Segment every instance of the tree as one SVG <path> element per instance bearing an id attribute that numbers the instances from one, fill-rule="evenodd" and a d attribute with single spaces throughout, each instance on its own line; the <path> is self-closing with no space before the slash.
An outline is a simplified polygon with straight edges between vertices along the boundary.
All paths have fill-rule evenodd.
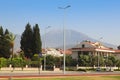
<path id="1" fill-rule="evenodd" d="M 61 67 L 61 57 L 54 57 L 55 63 L 54 62 L 55 66 L 56 67 Z M 62 62 L 63 62 L 63 61 L 62 60 Z"/>
<path id="2" fill-rule="evenodd" d="M 54 56 L 50 55 L 47 55 L 46 58 L 46 70 L 53 70 L 53 66 L 55 65 L 55 61 Z"/>
<path id="3" fill-rule="evenodd" d="M 101 56 L 99 58 L 99 64 L 100 66 L 104 66 L 104 58 L 105 57 Z"/>
<path id="4" fill-rule="evenodd" d="M 112 55 L 108 57 L 108 65 L 111 66 L 115 66 L 116 64 L 116 58 Z"/>
<path id="5" fill-rule="evenodd" d="M 10 44 L 11 48 L 12 56 L 13 58 L 14 48 L 14 41 L 16 37 L 17 36 L 12 33 L 8 33 L 10 34 L 6 34 L 6 40 L 8 40 Z"/>
<path id="6" fill-rule="evenodd" d="M 46 65 L 49 66 L 54 66 L 55 61 L 54 56 L 50 55 L 47 55 L 46 58 Z"/>
<path id="7" fill-rule="evenodd" d="M 10 49 L 11 48 L 9 42 L 6 40 L 2 39 L 1 41 L 0 39 L 0 57 L 9 58 L 11 54 Z"/>
<path id="8" fill-rule="evenodd" d="M 42 59 L 41 56 L 40 58 L 38 54 L 34 54 L 34 55 L 31 60 L 31 66 L 34 67 L 40 67 Z"/>
<path id="9" fill-rule="evenodd" d="M 36 24 L 33 28 L 33 53 L 36 54 L 40 54 L 42 50 L 42 47 L 41 49 L 42 45 L 41 39 L 40 35 L 40 32 L 38 24 Z"/>
<path id="10" fill-rule="evenodd" d="M 84 55 L 82 54 L 79 56 L 78 63 L 80 66 L 90 66 L 91 62 L 90 64 L 91 59 L 90 55 Z"/>
<path id="11" fill-rule="evenodd" d="M 0 28 L 0 37 L 3 36 L 4 32 L 2 26 Z"/>
<path id="12" fill-rule="evenodd" d="M 119 70 L 120 68 L 120 60 L 119 58 L 116 62 L 116 66 L 117 66 Z"/>
<path id="13" fill-rule="evenodd" d="M 77 65 L 77 61 L 74 59 L 72 59 L 71 55 L 66 55 L 66 66 L 76 66 Z"/>
<path id="14" fill-rule="evenodd" d="M 20 47 L 23 51 L 25 55 L 25 57 L 29 58 L 30 60 L 32 58 L 34 54 L 32 53 L 33 51 L 32 52 L 33 44 L 33 32 L 31 28 L 31 25 L 28 23 L 26 26 L 24 31 L 21 37 L 21 42 L 20 40 L 21 47 Z"/>
<path id="15" fill-rule="evenodd" d="M 7 28 L 5 31 L 5 35 L 10 33 Z"/>
<path id="16" fill-rule="evenodd" d="M 120 45 L 116 48 L 118 48 L 119 51 L 120 49 Z"/>
<path id="17" fill-rule="evenodd" d="M 34 24 L 36 25 L 32 28 L 34 29 L 32 29 L 30 24 L 28 23 L 26 26 L 24 31 L 21 37 L 21 42 L 20 40 L 21 45 L 21 49 L 22 49 L 25 55 L 25 57 L 29 58 L 30 60 L 32 58 L 34 54 L 41 54 L 42 50 L 41 46 L 42 47 L 41 37 L 40 36 L 40 32 L 38 24 Z"/>
<path id="18" fill-rule="evenodd" d="M 79 66 L 85 66 L 83 64 L 84 62 L 82 53 L 80 56 L 79 54 L 78 63 Z"/>
<path id="19" fill-rule="evenodd" d="M 20 58 L 25 59 L 24 52 L 22 51 L 19 52 L 19 57 L 22 57 Z"/>
<path id="20" fill-rule="evenodd" d="M 2 27 L 0 27 L 0 57 L 9 58 L 10 56 L 10 47 L 11 49 L 9 41 L 6 39 L 6 33 L 5 35 L 4 31 Z M 8 30 L 8 32 L 9 32 L 9 31 Z"/>

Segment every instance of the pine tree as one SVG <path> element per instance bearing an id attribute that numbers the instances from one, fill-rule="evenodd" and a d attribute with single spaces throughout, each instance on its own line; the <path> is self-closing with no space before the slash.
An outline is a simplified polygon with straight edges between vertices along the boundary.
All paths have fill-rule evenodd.
<path id="1" fill-rule="evenodd" d="M 26 57 L 30 59 L 31 59 L 34 54 L 32 53 L 33 41 L 33 32 L 31 28 L 31 25 L 28 23 L 26 26 L 25 30 L 22 35 L 21 38 L 21 43 L 20 41 L 21 45 L 21 49 L 24 51 L 25 57 Z"/>
<path id="2" fill-rule="evenodd" d="M 33 26 L 33 43 L 34 43 L 33 47 L 34 45 L 33 49 L 33 53 L 36 54 L 40 54 L 42 50 L 41 48 L 42 44 L 41 39 L 40 32 L 38 24 L 35 24 L 34 28 Z"/>

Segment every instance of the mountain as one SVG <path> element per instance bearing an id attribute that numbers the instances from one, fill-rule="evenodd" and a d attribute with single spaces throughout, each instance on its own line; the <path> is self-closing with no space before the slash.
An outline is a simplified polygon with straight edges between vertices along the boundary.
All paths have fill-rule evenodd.
<path id="1" fill-rule="evenodd" d="M 46 47 L 59 48 L 63 48 L 63 30 L 52 30 L 48 32 L 47 33 L 41 36 L 42 42 L 42 46 L 44 49 L 44 47 L 46 43 Z M 89 40 L 94 42 L 98 41 L 94 39 L 89 37 L 89 36 L 86 35 L 80 32 L 79 32 L 72 30 L 65 30 L 65 35 L 66 33 L 65 38 L 65 40 L 66 44 L 65 42 L 66 48 L 71 48 L 75 46 L 77 44 L 84 40 Z M 20 35 L 16 35 L 15 44 L 14 52 L 15 50 L 15 52 L 19 50 L 20 50 L 20 44 L 21 36 Z M 104 45 L 114 48 L 116 48 L 116 46 L 108 43 L 102 42 Z M 45 37 L 46 35 L 46 39 Z"/>
<path id="2" fill-rule="evenodd" d="M 21 35 L 19 35 L 17 34 L 15 39 L 14 52 L 18 51 L 19 49 L 20 51 L 20 45 Z"/>
<path id="3" fill-rule="evenodd" d="M 63 48 L 63 30 L 51 30 L 53 31 L 48 31 L 50 32 L 46 33 L 46 37 L 45 39 L 45 34 L 43 35 L 42 36 L 43 47 L 44 47 L 44 43 L 46 43 L 46 47 L 61 48 Z M 80 32 L 79 32 L 72 30 L 65 30 L 65 42 L 66 48 L 71 48 L 75 46 L 77 44 L 84 40 L 89 40 L 94 42 L 98 41 L 94 39 Z M 105 43 L 101 42 L 105 45 L 111 47 L 116 48 L 116 46 L 108 43 Z M 46 42 L 45 40 L 46 38 Z"/>

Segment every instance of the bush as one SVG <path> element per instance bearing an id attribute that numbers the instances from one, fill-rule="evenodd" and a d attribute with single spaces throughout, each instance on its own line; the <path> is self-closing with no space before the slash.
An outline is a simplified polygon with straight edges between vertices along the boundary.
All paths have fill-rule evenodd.
<path id="1" fill-rule="evenodd" d="M 77 70 L 76 67 L 66 67 L 66 71 L 76 71 Z"/>
<path id="2" fill-rule="evenodd" d="M 82 71 L 86 72 L 88 70 L 79 68 L 77 71 Z"/>
<path id="3" fill-rule="evenodd" d="M 85 70 L 89 71 L 95 71 L 97 69 L 93 68 L 90 68 Z"/>
<path id="4" fill-rule="evenodd" d="M 114 69 L 114 71 L 120 71 L 120 69 Z"/>
<path id="5" fill-rule="evenodd" d="M 0 68 L 5 67 L 7 67 L 7 59 L 3 58 L 0 58 Z"/>
<path id="6" fill-rule="evenodd" d="M 90 71 L 96 71 L 96 69 L 94 68 L 87 68 L 83 69 L 79 68 L 77 71 L 85 71 L 83 72 Z"/>
<path id="7" fill-rule="evenodd" d="M 46 70 L 51 71 L 53 71 L 54 70 L 54 66 L 48 65 L 46 65 Z"/>
<path id="8" fill-rule="evenodd" d="M 8 65 L 7 63 L 8 67 L 10 64 L 15 67 L 24 67 L 26 65 L 26 61 L 21 58 L 17 57 L 17 58 L 8 59 Z"/>
<path id="9" fill-rule="evenodd" d="M 30 63 L 31 67 L 39 67 L 40 64 L 39 61 L 31 61 L 31 65 Z"/>

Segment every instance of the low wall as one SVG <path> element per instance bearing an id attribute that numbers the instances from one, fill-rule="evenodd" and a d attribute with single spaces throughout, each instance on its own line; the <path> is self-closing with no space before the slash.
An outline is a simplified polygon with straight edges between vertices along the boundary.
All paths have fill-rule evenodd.
<path id="1" fill-rule="evenodd" d="M 4 71 L 17 70 L 15 71 L 19 70 L 17 71 L 22 70 L 31 71 L 35 71 L 39 69 L 37 68 L 22 68 L 24 69 L 20 68 L 13 68 L 5 67 L 0 69 Z M 42 70 L 41 67 L 40 70 Z"/>
<path id="2" fill-rule="evenodd" d="M 19 67 L 14 68 L 10 67 L 2 67 L 4 68 L 0 68 L 0 70 L 5 71 L 9 71 L 14 70 L 18 71 L 22 70 L 27 71 L 36 71 L 40 69 L 38 68 L 28 68 L 30 67 L 26 68 L 19 68 L 21 67 L 17 68 Z M 75 68 L 80 69 L 85 69 L 96 68 L 98 67 L 82 67 L 78 66 Z M 60 68 L 55 68 L 54 66 L 54 71 L 60 71 Z M 118 67 L 110 67 L 113 69 L 118 69 Z M 105 69 L 103 68 L 107 69 L 105 68 L 111 68 L 109 67 L 99 67 Z M 42 67 L 41 66 L 40 71 L 42 71 Z"/>
<path id="3" fill-rule="evenodd" d="M 30 67 L 26 68 L 16 67 L 15 68 L 9 67 L 4 67 L 0 69 L 0 70 L 5 71 L 9 71 L 13 70 L 18 71 L 24 70 L 25 71 L 36 71 L 40 69 L 40 71 L 42 71 L 42 67 L 40 68 L 28 68 Z M 60 71 L 60 68 L 55 68 L 54 66 L 54 71 Z"/>
<path id="4" fill-rule="evenodd" d="M 97 67 L 82 67 L 78 66 L 77 69 L 86 69 L 95 68 L 99 68 Z M 118 69 L 118 67 L 110 67 L 113 69 Z M 109 67 L 99 67 L 104 69 L 105 68 L 111 68 Z"/>

